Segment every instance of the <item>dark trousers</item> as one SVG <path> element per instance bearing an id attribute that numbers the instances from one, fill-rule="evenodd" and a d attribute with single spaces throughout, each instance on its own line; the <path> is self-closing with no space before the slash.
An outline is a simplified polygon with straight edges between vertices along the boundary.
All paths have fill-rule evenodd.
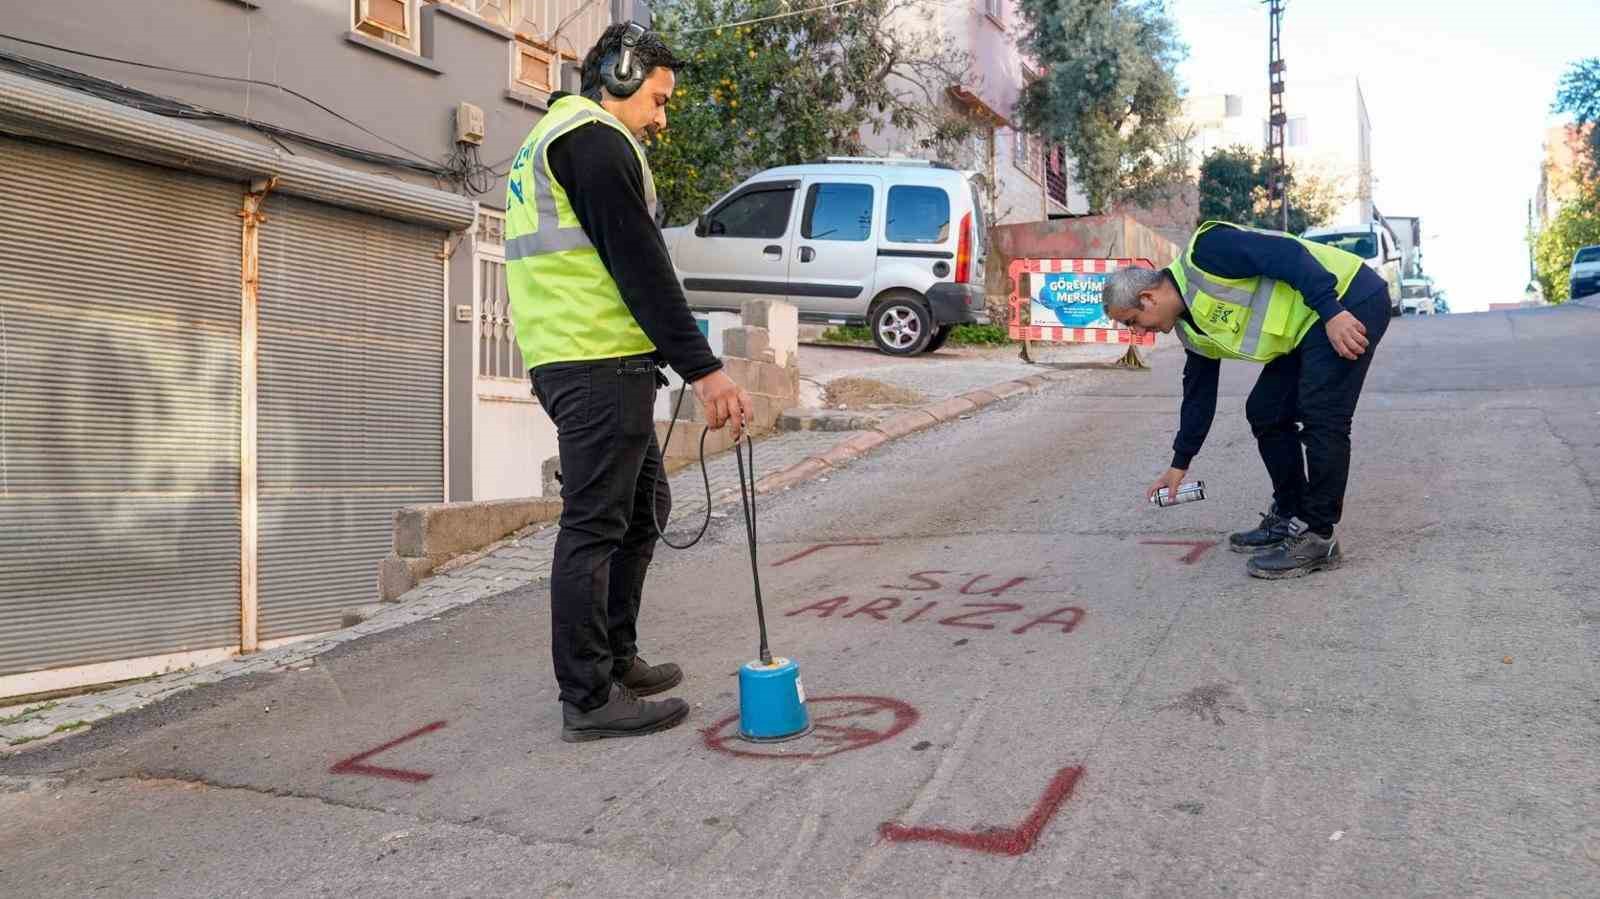
<path id="1" fill-rule="evenodd" d="M 552 654 L 561 700 L 587 712 L 606 703 L 612 682 L 628 669 L 637 653 L 637 628 L 643 585 L 658 537 L 651 508 L 664 524 L 671 512 L 670 489 L 662 473 L 662 458 L 655 434 L 653 411 L 659 371 L 649 356 L 576 363 L 551 363 L 532 371 L 533 391 L 557 427 L 563 504 L 551 575 Z"/>
<path id="2" fill-rule="evenodd" d="M 1271 478 L 1278 515 L 1301 518 L 1314 532 L 1327 533 L 1341 520 L 1350 462 L 1350 435 L 1353 416 L 1366 375 L 1379 342 L 1390 322 L 1390 310 L 1387 293 L 1378 293 L 1345 307 L 1365 325 L 1369 342 L 1366 352 L 1354 361 L 1343 359 L 1333 348 L 1319 319 L 1294 351 L 1266 364 L 1246 403 L 1246 415 L 1258 444 L 1259 452 Z"/>

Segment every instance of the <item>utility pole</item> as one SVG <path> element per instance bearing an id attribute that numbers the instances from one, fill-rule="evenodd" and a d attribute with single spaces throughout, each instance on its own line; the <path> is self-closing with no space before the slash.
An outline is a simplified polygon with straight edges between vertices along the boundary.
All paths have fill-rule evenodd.
<path id="1" fill-rule="evenodd" d="M 1287 190 L 1288 174 L 1285 144 L 1287 117 L 1283 104 L 1286 66 L 1281 49 L 1282 19 L 1286 0 L 1264 0 L 1269 6 L 1269 99 L 1270 111 L 1267 156 L 1277 161 L 1278 168 L 1275 181 L 1270 187 L 1270 196 L 1280 202 L 1280 226 L 1282 231 L 1288 232 L 1289 199 Z"/>

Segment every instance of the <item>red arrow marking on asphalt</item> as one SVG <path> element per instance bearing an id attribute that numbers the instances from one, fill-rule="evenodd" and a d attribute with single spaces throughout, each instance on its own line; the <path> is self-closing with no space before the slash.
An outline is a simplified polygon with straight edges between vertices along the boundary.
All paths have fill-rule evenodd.
<path id="1" fill-rule="evenodd" d="M 877 541 L 855 541 L 853 542 L 823 543 L 808 548 L 792 556 L 775 563 L 770 567 L 778 567 L 808 556 L 823 549 L 832 548 L 877 546 L 882 545 Z"/>
<path id="2" fill-rule="evenodd" d="M 413 783 L 419 783 L 430 779 L 433 775 L 428 773 L 370 765 L 363 763 L 367 759 L 388 750 L 403 743 L 444 727 L 447 722 L 442 720 L 431 723 L 380 746 L 338 762 L 328 770 L 332 774 L 354 774 L 379 777 Z"/>
<path id="3" fill-rule="evenodd" d="M 1194 548 L 1182 557 L 1181 561 L 1187 564 L 1193 564 L 1198 561 L 1205 552 L 1217 545 L 1217 541 L 1153 540 L 1142 540 L 1141 545 L 1163 545 L 1190 546 Z"/>
<path id="4" fill-rule="evenodd" d="M 1027 817 L 1015 828 L 986 828 L 973 832 L 934 827 L 910 827 L 890 822 L 882 823 L 879 828 L 880 836 L 892 842 L 938 842 L 966 849 L 1000 855 L 1018 856 L 1031 851 L 1042 831 L 1060 807 L 1071 795 L 1083 771 L 1081 766 L 1060 769 Z"/>

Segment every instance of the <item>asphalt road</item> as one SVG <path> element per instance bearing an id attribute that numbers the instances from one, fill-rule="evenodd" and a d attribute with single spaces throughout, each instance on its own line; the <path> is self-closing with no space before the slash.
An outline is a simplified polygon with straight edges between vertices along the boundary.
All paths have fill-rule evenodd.
<path id="1" fill-rule="evenodd" d="M 737 668 L 756 652 L 748 560 L 736 515 L 717 522 L 705 546 L 657 557 L 641 627 L 646 658 L 684 664 L 690 723 L 662 735 L 573 746 L 559 742 L 544 587 L 534 585 L 325 655 L 313 666 L 198 690 L 0 764 L 0 896 L 715 895 L 1593 895 L 1600 876 L 1600 601 L 1593 568 L 1600 527 L 1600 309 L 1554 308 L 1395 321 L 1381 347 L 1356 419 L 1342 569 L 1288 582 L 1253 581 L 1220 542 L 1266 507 L 1267 485 L 1241 412 L 1254 369 L 1227 365 L 1216 427 L 1190 475 L 1208 481 L 1209 500 L 1160 511 L 1142 502 L 1142 490 L 1164 467 L 1176 418 L 1181 352 L 1164 343 L 1149 372 L 1079 371 L 1068 385 L 899 442 L 829 478 L 765 501 L 760 516 L 762 579 L 774 649 L 799 661 L 817 730 L 796 742 L 758 747 L 732 738 Z"/>

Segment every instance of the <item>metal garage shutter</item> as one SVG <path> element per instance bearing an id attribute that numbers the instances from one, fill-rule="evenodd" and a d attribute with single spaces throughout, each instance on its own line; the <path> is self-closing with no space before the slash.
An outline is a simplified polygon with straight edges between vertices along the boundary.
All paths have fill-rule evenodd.
<path id="1" fill-rule="evenodd" d="M 443 493 L 442 435 L 443 319 L 443 232 L 283 196 L 272 196 L 266 205 L 261 244 L 258 481 L 260 488 L 259 601 L 262 640 L 339 628 L 342 609 L 375 600 L 377 563 L 391 550 L 393 512 L 402 505 L 441 501 Z"/>
<path id="2" fill-rule="evenodd" d="M 240 186 L 67 148 L 0 137 L 0 675 L 238 644 L 240 584 L 239 476 Z"/>

